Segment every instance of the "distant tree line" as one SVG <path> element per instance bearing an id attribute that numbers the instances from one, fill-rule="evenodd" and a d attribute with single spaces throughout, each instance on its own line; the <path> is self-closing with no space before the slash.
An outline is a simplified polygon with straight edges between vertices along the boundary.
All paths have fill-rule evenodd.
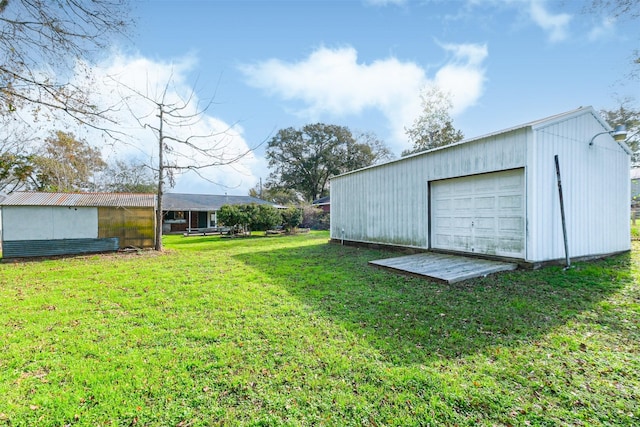
<path id="1" fill-rule="evenodd" d="M 135 161 L 116 160 L 110 164 L 104 161 L 99 150 L 68 132 L 56 131 L 44 140 L 42 144 L 30 151 L 24 146 L 16 144 L 12 145 L 0 143 L 0 194 L 18 190 L 27 190 L 51 192 L 68 192 L 91 191 L 153 193 L 156 186 L 152 172 Z"/>

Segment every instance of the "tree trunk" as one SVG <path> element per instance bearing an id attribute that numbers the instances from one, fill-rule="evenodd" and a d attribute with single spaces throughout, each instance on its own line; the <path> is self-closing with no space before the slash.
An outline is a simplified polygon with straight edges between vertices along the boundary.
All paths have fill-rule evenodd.
<path id="1" fill-rule="evenodd" d="M 163 158 L 163 110 L 161 105 L 160 107 L 159 116 L 160 122 L 158 135 L 159 147 L 159 152 L 158 175 L 157 198 L 156 221 L 155 246 L 155 251 L 162 251 L 162 242 L 163 220 L 163 212 L 162 208 L 163 192 L 164 171 Z"/>

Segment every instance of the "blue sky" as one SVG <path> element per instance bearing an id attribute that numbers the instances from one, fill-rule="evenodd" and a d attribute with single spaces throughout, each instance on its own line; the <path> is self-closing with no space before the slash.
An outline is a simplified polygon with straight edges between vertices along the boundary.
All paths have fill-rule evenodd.
<path id="1" fill-rule="evenodd" d="M 583 12 L 585 1 L 508 0 L 408 1 L 360 0 L 326 1 L 212 1 L 141 0 L 133 3 L 138 22 L 128 41 L 117 48 L 100 64 L 106 75 L 118 75 L 133 87 L 163 86 L 169 76 L 176 81 L 175 91 L 184 97 L 193 88 L 199 101 L 214 100 L 202 125 L 217 129 L 231 128 L 225 147 L 238 150 L 256 145 L 272 137 L 279 129 L 319 122 L 344 125 L 355 131 L 372 131 L 397 154 L 409 146 L 403 131 L 419 113 L 419 92 L 425 85 L 436 84 L 452 94 L 454 126 L 463 131 L 466 137 L 474 137 L 587 105 L 600 109 L 615 107 L 623 97 L 640 98 L 640 82 L 629 80 L 632 52 L 640 47 L 639 22 Z M 219 168 L 204 173 L 214 184 L 191 174 L 179 178 L 174 192 L 246 194 L 259 178 L 266 179 L 268 174 L 263 145 L 241 164 L 231 168 Z"/>

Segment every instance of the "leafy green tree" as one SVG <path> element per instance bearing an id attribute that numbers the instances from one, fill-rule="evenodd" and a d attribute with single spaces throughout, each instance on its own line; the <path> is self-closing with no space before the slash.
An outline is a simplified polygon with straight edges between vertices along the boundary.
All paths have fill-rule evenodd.
<path id="1" fill-rule="evenodd" d="M 10 152 L 6 152 L 0 155 L 0 193 L 8 193 L 24 187 L 28 187 L 29 183 L 33 178 L 35 173 L 33 159 L 31 155 L 16 154 Z"/>
<path id="2" fill-rule="evenodd" d="M 295 207 L 290 207 L 280 212 L 281 214 L 284 227 L 287 231 L 291 231 L 296 228 L 302 223 L 303 217 L 303 210 L 299 208 Z"/>
<path id="3" fill-rule="evenodd" d="M 631 162 L 634 167 L 640 166 L 640 110 L 632 104 L 631 100 L 628 99 L 621 102 L 620 107 L 613 110 L 601 110 L 600 113 L 613 129 L 618 125 L 625 125 L 627 130 L 627 138 L 624 142 L 628 145 L 632 152 Z"/>
<path id="4" fill-rule="evenodd" d="M 224 226 L 233 227 L 234 229 L 240 227 L 247 222 L 245 214 L 241 211 L 237 205 L 224 205 L 217 211 L 217 217 L 218 223 Z"/>
<path id="5" fill-rule="evenodd" d="M 334 175 L 371 165 L 380 158 L 379 147 L 374 147 L 365 141 L 358 141 L 347 127 L 318 123 L 306 125 L 299 129 L 290 128 L 282 129 L 268 142 L 266 154 L 272 172 L 269 178 L 269 185 L 278 188 L 285 188 L 293 190 L 301 194 L 304 199 L 309 202 L 328 194 L 329 178 Z"/>
<path id="6" fill-rule="evenodd" d="M 217 213 L 218 222 L 223 225 L 233 227 L 235 231 L 249 231 L 253 230 L 260 231 L 265 231 L 271 229 L 275 226 L 282 223 L 282 217 L 276 208 L 270 205 L 267 205 L 251 203 L 252 204 L 230 205 L 223 205 Z"/>
<path id="7" fill-rule="evenodd" d="M 35 189 L 42 191 L 53 191 L 66 192 L 95 190 L 96 186 L 93 180 L 94 175 L 103 170 L 107 164 L 102 160 L 100 151 L 89 145 L 86 141 L 77 139 L 72 133 L 57 131 L 46 139 L 41 152 L 33 156 L 35 175 Z"/>
<path id="8" fill-rule="evenodd" d="M 257 209 L 250 225 L 250 230 L 261 231 L 265 231 L 273 229 L 276 226 L 282 224 L 283 219 L 281 214 L 276 208 L 271 205 L 262 204 L 260 205 L 256 205 Z"/>
<path id="9" fill-rule="evenodd" d="M 446 93 L 436 86 L 426 86 L 420 94 L 422 112 L 414 122 L 411 127 L 404 129 L 413 147 L 402 152 L 403 156 L 439 147 L 449 145 L 461 141 L 464 137 L 463 133 L 453 127 L 452 120 L 449 112 L 452 107 L 452 103 L 450 95 Z"/>
<path id="10" fill-rule="evenodd" d="M 269 202 L 284 206 L 290 205 L 294 205 L 302 201 L 299 195 L 295 190 L 291 189 L 274 186 L 272 183 L 268 183 L 261 188 L 260 184 L 258 184 L 249 190 L 249 195 Z"/>

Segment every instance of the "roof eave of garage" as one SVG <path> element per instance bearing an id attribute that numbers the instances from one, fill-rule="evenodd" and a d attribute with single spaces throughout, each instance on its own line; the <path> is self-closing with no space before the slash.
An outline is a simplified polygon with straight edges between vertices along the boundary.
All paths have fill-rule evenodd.
<path id="1" fill-rule="evenodd" d="M 562 121 L 590 112 L 601 124 L 607 131 L 611 129 L 609 125 L 603 121 L 591 106 L 581 107 L 576 109 L 530 122 L 480 136 L 466 139 L 459 142 L 445 146 L 432 149 L 413 154 L 386 162 L 361 168 L 331 177 L 333 179 L 356 173 L 361 171 L 411 159 L 420 156 L 424 156 L 437 151 L 446 150 L 468 143 L 527 128 L 534 130 Z M 625 143 L 620 144 L 626 152 L 631 153 Z"/>

